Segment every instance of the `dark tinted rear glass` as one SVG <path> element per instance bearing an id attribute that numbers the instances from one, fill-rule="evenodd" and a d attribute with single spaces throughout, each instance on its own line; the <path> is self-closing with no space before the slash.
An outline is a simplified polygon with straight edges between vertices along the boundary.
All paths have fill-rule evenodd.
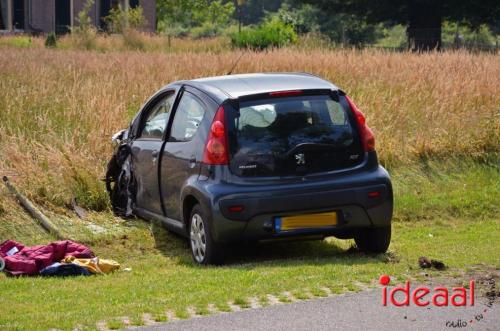
<path id="1" fill-rule="evenodd" d="M 304 175 L 310 173 L 329 171 L 352 167 L 360 163 L 363 157 L 362 149 L 356 129 L 355 123 L 350 112 L 345 110 L 344 106 L 329 95 L 316 95 L 280 98 L 274 98 L 251 101 L 241 102 L 238 111 L 233 112 L 230 118 L 230 128 L 231 171 L 240 176 L 277 176 Z"/>

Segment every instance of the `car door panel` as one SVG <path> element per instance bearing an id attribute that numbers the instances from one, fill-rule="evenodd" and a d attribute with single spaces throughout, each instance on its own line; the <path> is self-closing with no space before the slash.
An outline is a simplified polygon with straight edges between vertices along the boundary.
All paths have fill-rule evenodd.
<path id="1" fill-rule="evenodd" d="M 215 103 L 207 98 L 200 92 L 187 88 L 180 96 L 173 118 L 169 132 L 169 138 L 165 144 L 163 150 L 160 171 L 160 184 L 162 195 L 162 201 L 167 217 L 178 220 L 182 220 L 182 203 L 181 198 L 182 190 L 190 178 L 199 176 L 200 164 L 204 147 L 204 143 L 207 133 L 206 129 L 202 125 L 204 117 L 211 113 L 209 110 L 216 107 Z"/>
<path id="2" fill-rule="evenodd" d="M 190 142 L 171 143 L 167 142 L 165 146 L 161 168 L 161 182 L 163 202 L 167 216 L 177 220 L 181 220 L 180 209 L 180 191 L 186 179 L 193 175 L 197 175 L 199 171 L 198 167 L 191 165 L 189 160 L 195 156 L 188 152 L 192 150 Z"/>
<path id="3" fill-rule="evenodd" d="M 156 213 L 163 214 L 159 197 L 158 176 L 158 154 L 164 141 L 146 140 L 137 140 L 132 143 L 132 169 L 136 183 L 136 203 L 137 207 L 143 208 Z"/>
<path id="4" fill-rule="evenodd" d="M 165 134 L 175 96 L 175 91 L 167 91 L 154 100 L 143 110 L 144 114 L 141 114 L 143 123 L 139 132 L 136 138 L 132 143 L 132 171 L 134 176 L 136 187 L 136 208 L 140 208 L 159 215 L 165 215 L 161 203 L 161 197 L 158 177 L 161 152 L 165 138 Z"/>

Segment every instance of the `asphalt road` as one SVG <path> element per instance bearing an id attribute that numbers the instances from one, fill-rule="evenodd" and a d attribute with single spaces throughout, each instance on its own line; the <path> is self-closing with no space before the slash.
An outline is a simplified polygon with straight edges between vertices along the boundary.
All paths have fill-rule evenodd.
<path id="1" fill-rule="evenodd" d="M 140 328 L 139 330 L 151 331 L 156 330 L 282 330 L 290 331 L 301 330 L 451 330 L 500 330 L 500 302 L 496 301 L 491 308 L 486 306 L 486 300 L 477 298 L 474 307 L 417 307 L 413 305 L 406 307 L 384 307 L 381 303 L 381 289 L 367 291 L 286 304 L 279 304 L 264 308 L 252 309 L 229 313 L 222 313 L 205 317 L 200 317 Z M 455 324 L 454 328 L 451 322 Z"/>

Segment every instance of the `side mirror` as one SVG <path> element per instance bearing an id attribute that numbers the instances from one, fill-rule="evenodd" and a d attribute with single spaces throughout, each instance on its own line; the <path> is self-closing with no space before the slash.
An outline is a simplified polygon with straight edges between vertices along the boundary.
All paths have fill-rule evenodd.
<path id="1" fill-rule="evenodd" d="M 128 131 L 124 129 L 117 132 L 112 136 L 111 141 L 113 145 L 114 146 L 116 147 L 117 146 L 124 140 L 125 132 Z"/>

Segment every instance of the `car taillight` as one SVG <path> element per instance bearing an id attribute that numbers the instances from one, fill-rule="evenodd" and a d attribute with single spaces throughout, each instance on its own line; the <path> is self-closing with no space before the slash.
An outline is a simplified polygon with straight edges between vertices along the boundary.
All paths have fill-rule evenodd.
<path id="1" fill-rule="evenodd" d="M 235 205 L 233 206 L 229 206 L 228 208 L 229 212 L 234 213 L 238 213 L 244 211 L 244 206 L 242 205 Z"/>
<path id="2" fill-rule="evenodd" d="M 225 123 L 224 108 L 220 106 L 217 111 L 210 128 L 207 141 L 204 152 L 203 161 L 205 164 L 214 165 L 227 165 L 229 160 L 228 155 L 228 149 L 226 132 Z"/>
<path id="3" fill-rule="evenodd" d="M 366 121 L 364 114 L 360 111 L 351 99 L 347 95 L 346 98 L 349 105 L 354 115 L 358 124 L 359 130 L 360 135 L 363 147 L 365 152 L 374 151 L 375 149 L 375 138 L 373 133 L 369 127 L 367 126 Z"/>

